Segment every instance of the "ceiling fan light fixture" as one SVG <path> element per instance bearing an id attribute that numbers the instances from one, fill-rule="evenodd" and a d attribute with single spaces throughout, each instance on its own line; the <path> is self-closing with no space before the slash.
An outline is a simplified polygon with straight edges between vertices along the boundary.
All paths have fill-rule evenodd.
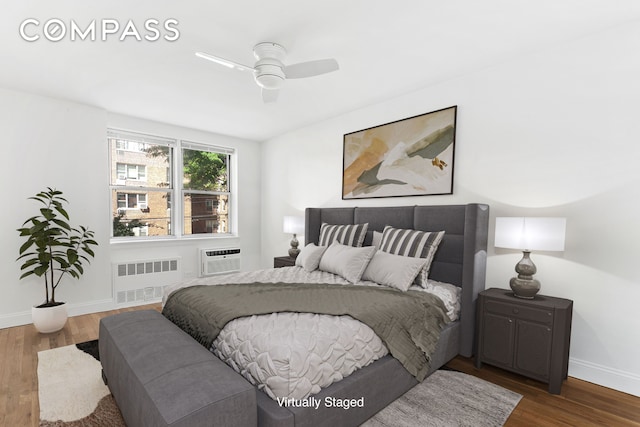
<path id="1" fill-rule="evenodd" d="M 280 89 L 285 79 L 279 75 L 271 74 L 257 74 L 255 77 L 257 84 L 261 87 L 265 89 L 274 90 Z"/>
<path id="2" fill-rule="evenodd" d="M 271 90 L 280 89 L 285 79 L 285 75 L 283 70 L 284 66 L 280 60 L 273 58 L 264 58 L 257 61 L 254 70 L 255 80 L 260 87 Z"/>

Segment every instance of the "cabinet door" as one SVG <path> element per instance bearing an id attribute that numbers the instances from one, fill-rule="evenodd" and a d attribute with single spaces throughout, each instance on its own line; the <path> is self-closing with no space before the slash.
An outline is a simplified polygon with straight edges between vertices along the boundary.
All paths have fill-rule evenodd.
<path id="1" fill-rule="evenodd" d="M 517 320 L 516 325 L 516 355 L 514 368 L 524 374 L 546 381 L 549 379 L 551 349 L 552 335 L 552 330 L 548 325 L 522 320 Z"/>
<path id="2" fill-rule="evenodd" d="M 482 360 L 488 363 L 508 367 L 512 367 L 514 344 L 514 323 L 509 317 L 490 313 L 484 313 L 484 322 L 481 339 L 482 339 Z"/>

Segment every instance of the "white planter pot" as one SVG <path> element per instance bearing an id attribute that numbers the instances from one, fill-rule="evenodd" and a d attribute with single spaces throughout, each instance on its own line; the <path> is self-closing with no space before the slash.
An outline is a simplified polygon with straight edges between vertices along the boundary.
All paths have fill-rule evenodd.
<path id="1" fill-rule="evenodd" d="M 40 308 L 36 307 L 32 307 L 32 317 L 33 323 L 37 331 L 41 333 L 51 333 L 59 331 L 65 326 L 68 316 L 66 306 L 66 304 L 62 304 L 57 306 Z"/>

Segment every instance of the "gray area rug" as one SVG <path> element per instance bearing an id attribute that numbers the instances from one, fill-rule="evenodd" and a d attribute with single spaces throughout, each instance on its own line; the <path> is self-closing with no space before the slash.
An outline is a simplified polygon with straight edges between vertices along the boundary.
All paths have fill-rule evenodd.
<path id="1" fill-rule="evenodd" d="M 438 370 L 422 382 L 406 393 L 365 423 L 363 427 L 379 427 L 383 426 L 396 427 L 432 426 L 437 427 L 485 427 L 502 426 L 523 396 L 478 378 L 460 372 L 448 370 Z"/>
<path id="2" fill-rule="evenodd" d="M 456 371 L 439 370 L 362 425 L 366 427 L 427 427 L 469 426 L 476 427 L 502 426 L 520 400 L 522 396 L 478 378 Z M 125 427 L 115 402 L 102 382 L 100 372 L 101 368 L 97 351 L 97 340 L 86 343 L 39 352 L 38 380 L 40 407 L 40 427 L 47 427 Z"/>

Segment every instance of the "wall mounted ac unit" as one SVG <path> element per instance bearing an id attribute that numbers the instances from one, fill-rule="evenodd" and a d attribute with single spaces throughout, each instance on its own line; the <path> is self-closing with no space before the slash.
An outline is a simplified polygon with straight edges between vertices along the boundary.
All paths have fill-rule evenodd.
<path id="1" fill-rule="evenodd" d="M 239 248 L 227 248 L 223 249 L 200 249 L 200 263 L 201 267 L 200 272 L 200 277 L 233 272 L 240 271 L 241 259 Z"/>

